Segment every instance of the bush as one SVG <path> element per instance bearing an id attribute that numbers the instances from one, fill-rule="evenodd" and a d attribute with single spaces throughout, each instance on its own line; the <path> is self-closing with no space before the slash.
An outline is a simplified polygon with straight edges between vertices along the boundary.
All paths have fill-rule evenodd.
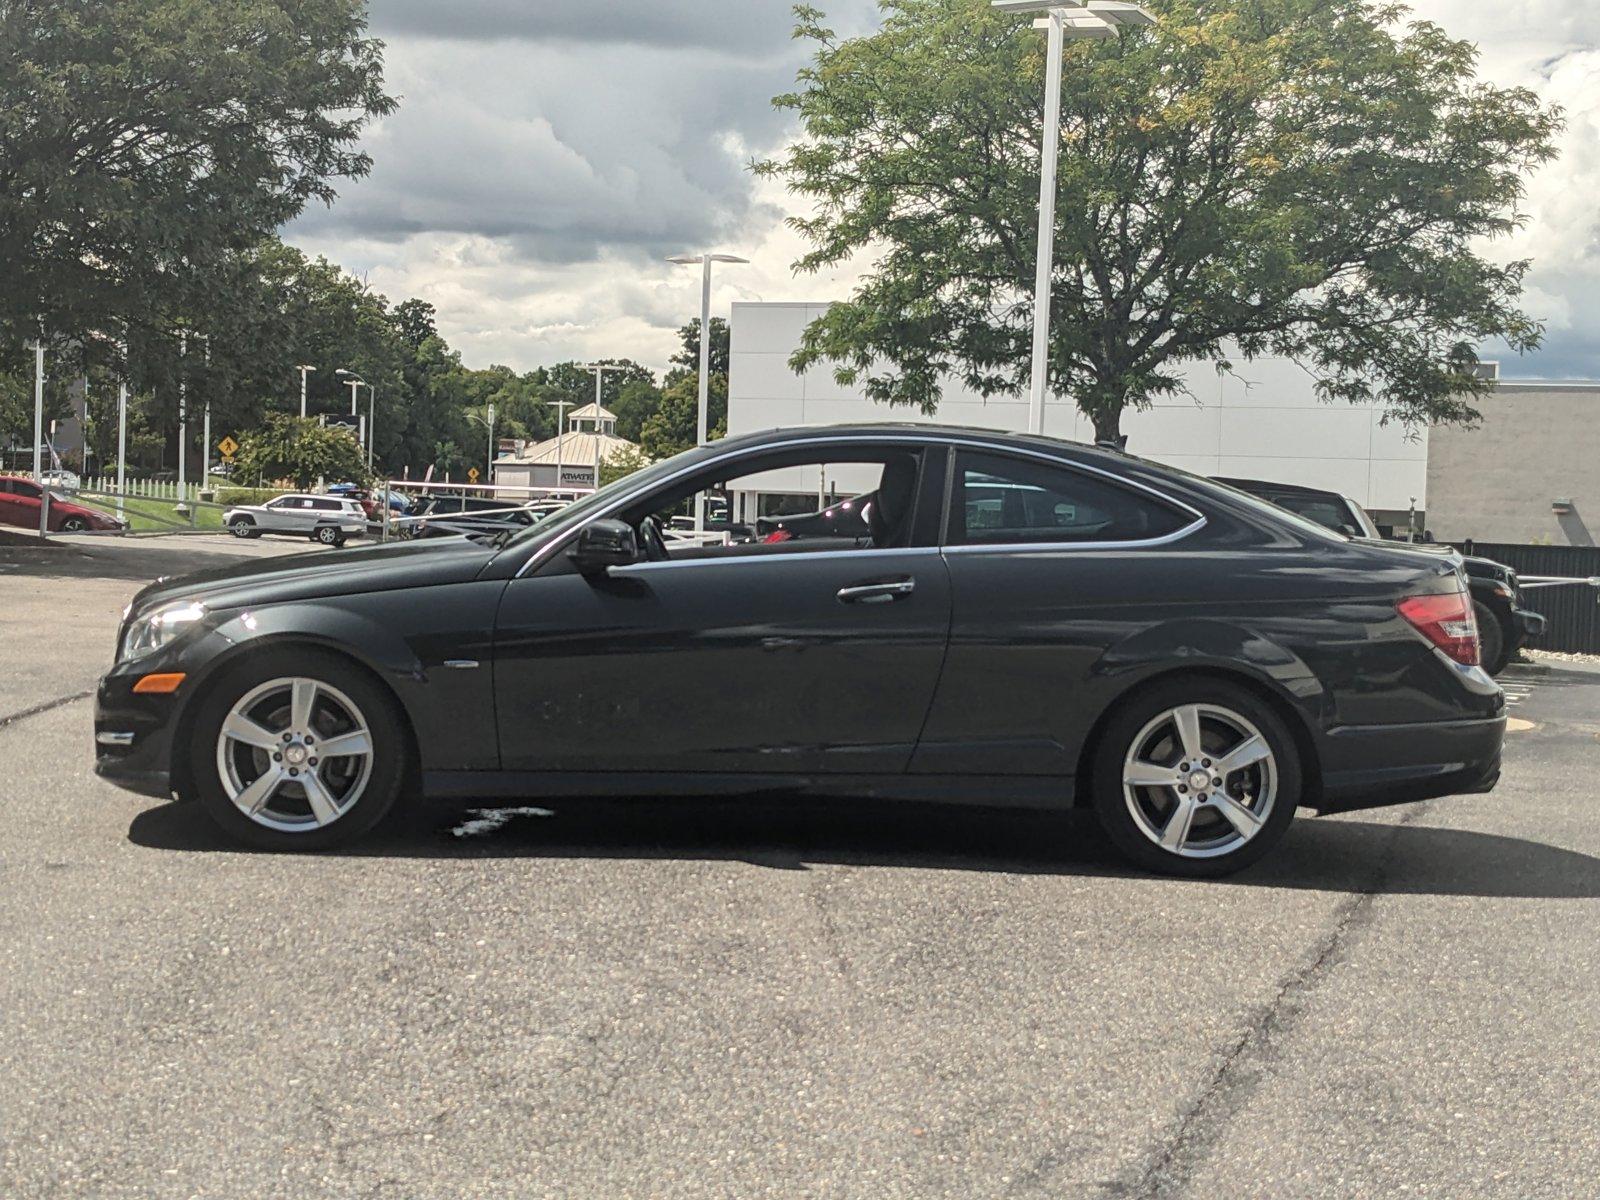
<path id="1" fill-rule="evenodd" d="M 224 488 L 217 491 L 216 503 L 225 506 L 260 505 L 284 493 L 284 488 Z"/>

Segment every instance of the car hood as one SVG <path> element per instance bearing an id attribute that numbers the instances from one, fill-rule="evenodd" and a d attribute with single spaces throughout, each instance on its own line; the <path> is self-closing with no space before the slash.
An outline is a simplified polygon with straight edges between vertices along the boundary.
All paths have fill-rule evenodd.
<path id="1" fill-rule="evenodd" d="M 285 601 L 462 582 L 474 578 L 498 551 L 481 543 L 462 538 L 404 542 L 335 551 L 314 552 L 259 559 L 177 577 L 165 577 L 139 591 L 130 606 L 129 614 L 174 602 L 198 602 L 214 608 L 251 606 Z"/>

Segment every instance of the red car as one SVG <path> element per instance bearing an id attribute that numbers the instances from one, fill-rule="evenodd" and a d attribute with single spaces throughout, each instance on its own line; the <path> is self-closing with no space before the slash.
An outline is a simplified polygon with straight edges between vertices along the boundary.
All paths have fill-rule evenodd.
<path id="1" fill-rule="evenodd" d="M 0 524 L 35 530 L 39 529 L 42 488 L 37 482 L 23 477 L 0 475 Z M 52 489 L 49 506 L 48 527 L 50 532 L 118 531 L 126 528 L 126 522 L 110 514 L 73 502 Z"/>

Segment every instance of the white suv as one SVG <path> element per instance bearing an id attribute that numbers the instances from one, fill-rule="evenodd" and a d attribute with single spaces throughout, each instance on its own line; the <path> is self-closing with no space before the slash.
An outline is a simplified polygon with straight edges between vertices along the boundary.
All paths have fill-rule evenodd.
<path id="1" fill-rule="evenodd" d="M 265 533 L 306 537 L 326 545 L 342 546 L 348 537 L 364 535 L 368 525 L 359 501 L 335 496 L 300 494 L 291 494 L 277 497 L 260 506 L 239 506 L 228 509 L 224 515 L 224 524 L 236 537 L 253 538 Z"/>

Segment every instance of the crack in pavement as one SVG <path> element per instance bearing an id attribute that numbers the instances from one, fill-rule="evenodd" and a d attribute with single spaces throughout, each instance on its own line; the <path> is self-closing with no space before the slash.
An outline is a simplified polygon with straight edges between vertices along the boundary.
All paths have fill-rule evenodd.
<path id="1" fill-rule="evenodd" d="M 1273 1065 L 1273 1040 L 1291 1034 L 1304 1013 L 1311 995 L 1321 984 L 1351 934 L 1369 922 L 1374 900 L 1387 882 L 1399 833 L 1425 814 L 1430 805 L 1420 803 L 1395 823 L 1367 884 L 1338 905 L 1331 929 L 1316 943 L 1308 959 L 1281 979 L 1271 999 L 1257 1011 L 1242 1033 L 1226 1047 L 1205 1088 L 1183 1109 L 1164 1145 L 1157 1149 L 1135 1183 L 1108 1186 L 1110 1194 L 1141 1200 L 1165 1200 L 1180 1193 L 1238 1113 L 1245 1107 Z"/>
<path id="2" fill-rule="evenodd" d="M 0 718 L 0 729 L 71 703 L 94 696 L 94 689 L 88 689 L 49 701 L 40 704 Z"/>

